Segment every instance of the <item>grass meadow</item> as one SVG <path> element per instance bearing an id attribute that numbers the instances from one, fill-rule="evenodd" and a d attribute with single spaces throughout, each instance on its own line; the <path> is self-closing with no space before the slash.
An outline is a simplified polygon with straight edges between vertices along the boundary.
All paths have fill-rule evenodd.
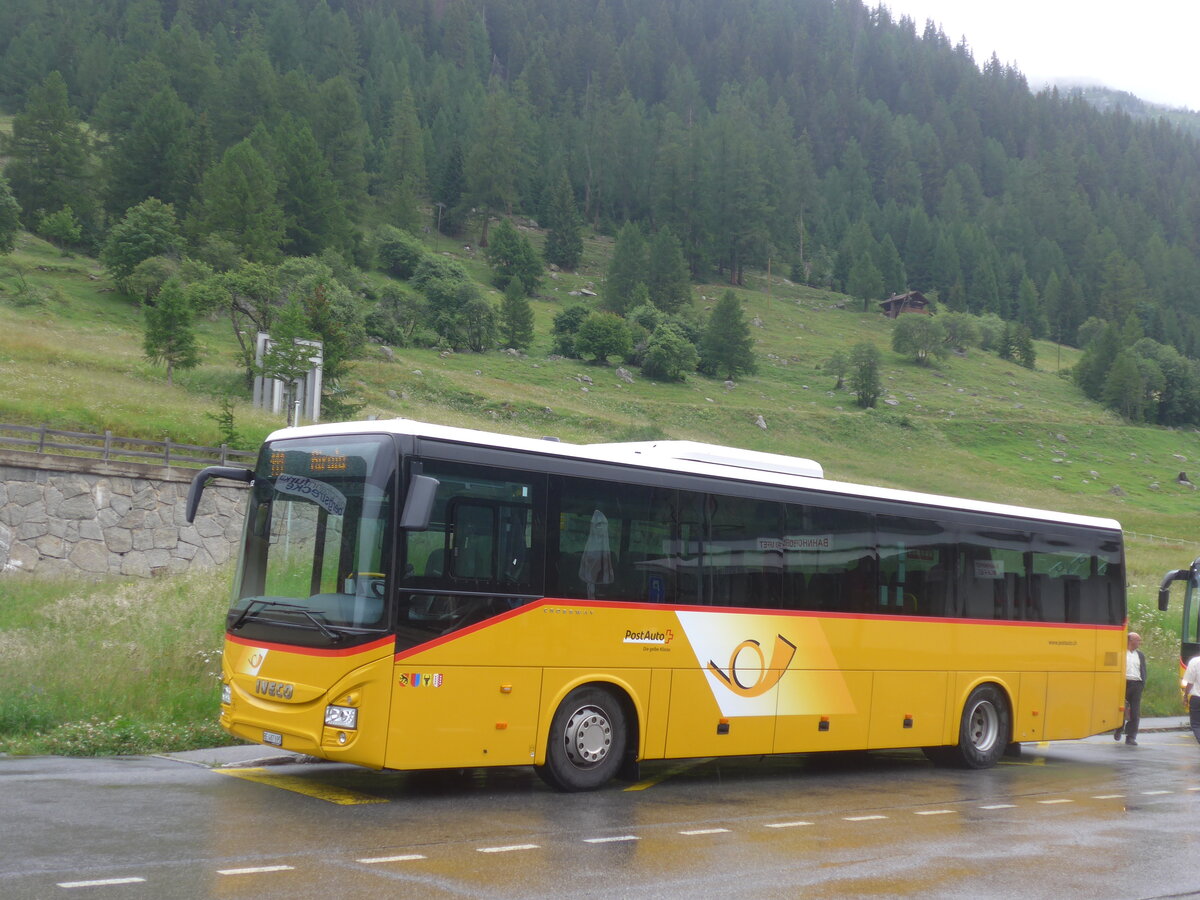
<path id="1" fill-rule="evenodd" d="M 537 340 L 525 353 L 446 353 L 432 349 L 367 347 L 346 385 L 363 405 L 360 416 L 403 417 L 579 443 L 660 438 L 688 439 L 814 458 L 829 478 L 1116 518 L 1126 528 L 1131 626 L 1143 634 L 1152 669 L 1144 706 L 1146 715 L 1177 714 L 1178 598 L 1169 613 L 1158 613 L 1154 600 L 1161 575 L 1200 556 L 1199 493 L 1178 476 L 1200 477 L 1200 433 L 1130 426 L 1081 396 L 1068 377 L 1079 351 L 1040 342 L 1034 371 L 977 350 L 920 367 L 890 351 L 891 322 L 849 298 L 754 273 L 748 286 L 736 289 L 756 343 L 760 371 L 731 385 L 694 375 L 678 385 L 618 377 L 616 364 L 599 366 L 552 355 L 549 331 L 554 316 L 569 303 L 590 302 L 579 290 L 599 290 L 611 239 L 590 237 L 581 269 L 548 277 L 534 306 Z M 216 662 L 230 575 L 225 573 L 137 582 L 46 582 L 0 575 L 0 671 L 13 689 L 0 702 L 0 751 L 110 752 L 215 742 Z M 216 417 L 221 399 L 231 397 L 242 448 L 250 449 L 284 422 L 251 408 L 228 319 L 218 316 L 196 323 L 204 362 L 166 385 L 165 371 L 142 358 L 142 309 L 115 291 L 95 260 L 64 253 L 27 234 L 0 264 L 0 423 L 50 426 L 196 444 L 221 443 Z M 885 394 L 875 410 L 862 411 L 823 369 L 831 354 L 870 340 L 882 350 Z M 430 249 L 462 258 L 496 304 L 481 256 L 447 237 L 429 237 Z M 694 312 L 702 317 L 728 286 L 695 285 Z"/>

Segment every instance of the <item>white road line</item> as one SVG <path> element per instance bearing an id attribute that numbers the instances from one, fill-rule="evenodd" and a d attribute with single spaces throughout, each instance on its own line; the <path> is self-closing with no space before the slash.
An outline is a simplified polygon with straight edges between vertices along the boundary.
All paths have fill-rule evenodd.
<path id="1" fill-rule="evenodd" d="M 375 864 L 397 862 L 410 861 L 426 859 L 425 855 L 417 854 L 408 854 L 396 856 L 373 858 L 362 858 L 357 860 L 358 863 L 365 864 Z"/>
<path id="2" fill-rule="evenodd" d="M 1126 795 L 1120 794 L 1108 794 L 1106 795 L 1095 795 L 1092 799 L 1104 800 L 1113 799 L 1121 799 Z"/>
<path id="3" fill-rule="evenodd" d="M 1016 804 L 1004 803 L 994 804 L 981 806 L 980 809 L 989 810 L 1009 809 L 1016 808 Z"/>
<path id="4" fill-rule="evenodd" d="M 887 819 L 887 816 L 883 815 L 863 815 L 865 816 L 843 817 L 844 821 L 857 822 L 879 820 Z"/>
<path id="5" fill-rule="evenodd" d="M 809 826 L 813 825 L 813 823 L 808 821 L 790 821 L 792 822 L 770 823 L 766 824 L 765 827 L 772 828 L 787 828 Z"/>
<path id="6" fill-rule="evenodd" d="M 144 883 L 147 879 L 140 877 L 127 877 L 125 878 L 117 878 L 58 883 L 57 886 L 66 889 L 88 887 L 107 886 L 140 883 Z"/>
<path id="7" fill-rule="evenodd" d="M 1038 803 L 1043 805 L 1064 804 L 1075 802 L 1068 798 L 1057 798 L 1055 799 L 1039 800 Z"/>
<path id="8" fill-rule="evenodd" d="M 915 815 L 927 816 L 949 814 L 953 813 L 955 811 L 948 809 L 940 809 L 938 810 L 932 810 L 916 811 Z"/>
<path id="9" fill-rule="evenodd" d="M 1173 793 L 1173 791 L 1165 790 L 1151 790 L 1149 791 L 1141 791 L 1142 795 L 1152 796 L 1157 795 L 1164 795 Z"/>
<path id="10" fill-rule="evenodd" d="M 216 870 L 219 875 L 235 875 L 258 874 L 270 873 L 293 870 L 293 867 L 288 865 L 241 868 L 234 869 Z"/>
<path id="11" fill-rule="evenodd" d="M 520 845 L 515 845 L 495 847 L 477 848 L 477 852 L 486 853 L 501 853 L 527 850 L 540 849 L 540 845 L 532 844 L 522 844 Z"/>
<path id="12" fill-rule="evenodd" d="M 623 835 L 621 836 L 601 837 L 584 839 L 585 843 L 597 844 L 615 842 L 637 841 L 641 839 L 634 835 Z"/>
<path id="13" fill-rule="evenodd" d="M 687 836 L 707 835 L 723 833 L 729 833 L 729 829 L 723 828 L 709 828 L 707 829 L 703 829 L 687 830 L 679 832 L 679 834 Z"/>

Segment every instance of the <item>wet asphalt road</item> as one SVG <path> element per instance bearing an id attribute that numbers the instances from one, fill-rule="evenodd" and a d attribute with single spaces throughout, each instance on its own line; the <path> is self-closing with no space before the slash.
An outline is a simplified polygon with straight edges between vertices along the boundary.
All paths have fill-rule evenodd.
<path id="1" fill-rule="evenodd" d="M 593 794 L 562 795 L 549 790 L 527 769 L 382 774 L 322 762 L 213 769 L 202 754 L 111 759 L 0 758 L 0 898 L 102 898 L 108 900 L 199 898 L 417 897 L 422 898 L 609 897 L 1173 897 L 1200 891 L 1200 750 L 1190 732 L 1144 733 L 1136 749 L 1103 738 L 1025 746 L 1023 755 L 983 772 L 936 769 L 918 752 L 683 761 L 643 765 L 640 783 L 615 783 Z"/>

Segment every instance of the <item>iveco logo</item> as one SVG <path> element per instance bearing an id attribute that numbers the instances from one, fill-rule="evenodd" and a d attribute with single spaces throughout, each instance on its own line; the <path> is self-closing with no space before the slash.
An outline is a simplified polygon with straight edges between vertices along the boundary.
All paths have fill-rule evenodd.
<path id="1" fill-rule="evenodd" d="M 272 697 L 288 700 L 292 698 L 294 691 L 294 686 L 291 684 L 261 679 L 257 679 L 255 685 L 255 693 L 263 696 Z"/>

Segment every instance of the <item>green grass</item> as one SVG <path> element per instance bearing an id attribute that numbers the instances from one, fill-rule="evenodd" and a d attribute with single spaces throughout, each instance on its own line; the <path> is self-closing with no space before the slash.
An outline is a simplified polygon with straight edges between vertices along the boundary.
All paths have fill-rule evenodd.
<path id="1" fill-rule="evenodd" d="M 398 347 L 391 362 L 372 344 L 355 364 L 348 385 L 365 405 L 360 416 L 398 416 L 522 435 L 585 442 L 660 438 L 691 439 L 814 458 L 830 478 L 1115 518 L 1127 529 L 1131 625 L 1142 633 L 1152 669 L 1144 706 L 1147 715 L 1177 713 L 1178 607 L 1161 614 L 1154 608 L 1160 575 L 1200 555 L 1196 526 L 1200 495 L 1174 481 L 1181 472 L 1200 477 L 1200 433 L 1130 426 L 1085 399 L 1061 372 L 1078 361 L 1078 351 L 1040 342 L 1033 372 L 978 350 L 921 368 L 890 351 L 891 322 L 848 298 L 772 278 L 768 293 L 764 273 L 751 273 L 749 287 L 738 289 L 756 344 L 760 369 L 728 390 L 722 381 L 693 376 L 681 384 L 657 384 L 635 373 L 632 385 L 617 378 L 616 368 L 551 357 L 550 322 L 582 286 L 600 290 L 611 238 L 588 236 L 581 270 L 547 279 L 534 306 L 537 340 L 525 355 L 457 353 Z M 23 234 L 16 252 L 0 259 L 0 420 L 199 444 L 221 443 L 215 420 L 219 397 L 234 395 L 235 424 L 249 449 L 283 421 L 250 408 L 227 318 L 216 317 L 197 323 L 205 363 L 166 386 L 164 370 L 143 360 L 141 310 L 114 291 L 94 259 L 65 256 L 45 242 Z M 0 647 L 21 647 L 22 661 L 0 651 L 0 670 L 16 688 L 0 706 L 0 731 L 10 748 L 28 747 L 34 731 L 65 723 L 64 745 L 81 739 L 94 715 L 116 734 L 134 720 L 146 735 L 170 722 L 215 730 L 212 672 L 198 654 L 217 652 L 226 590 L 224 575 L 208 583 L 166 579 L 136 584 L 72 585 L 49 597 L 27 580 L 0 579 Z M 873 341 L 882 351 L 885 396 L 876 410 L 861 411 L 821 368 L 833 353 L 862 341 Z M 116 629 L 83 615 L 61 621 L 61 630 L 47 629 L 44 618 L 70 598 L 100 614 L 129 591 L 141 597 L 141 612 Z M 80 659 L 105 659 L 103 641 L 119 641 L 130 627 L 140 651 L 90 682 Z M 481 254 L 462 251 L 467 240 L 429 239 L 430 249 L 460 257 L 496 303 Z M 702 283 L 693 290 L 696 312 L 712 307 L 727 285 Z M 175 621 L 155 634 L 136 632 L 156 620 Z M 197 609 L 180 606 L 182 594 L 194 597 Z"/>
<path id="2" fill-rule="evenodd" d="M 0 578 L 0 678 L 9 688 L 0 699 L 0 752 L 90 755 L 213 746 L 227 740 L 216 724 L 220 651 L 230 572 L 221 571 L 150 581 Z"/>

